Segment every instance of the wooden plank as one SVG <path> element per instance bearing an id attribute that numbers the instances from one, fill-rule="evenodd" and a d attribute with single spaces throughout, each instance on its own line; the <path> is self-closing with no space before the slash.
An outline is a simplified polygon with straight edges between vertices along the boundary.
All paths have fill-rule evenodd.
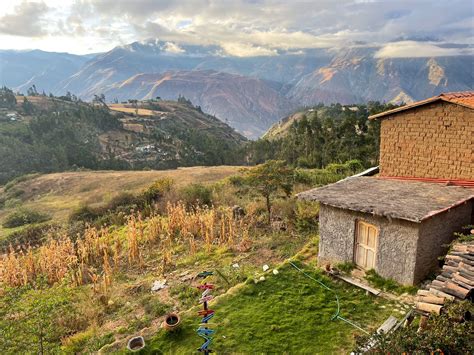
<path id="1" fill-rule="evenodd" d="M 398 319 L 391 315 L 388 319 L 386 319 L 384 323 L 377 329 L 377 333 L 382 333 L 386 334 L 388 333 L 397 325 Z"/>
<path id="2" fill-rule="evenodd" d="M 381 293 L 381 290 L 378 290 L 367 285 L 365 285 L 349 277 L 341 275 L 337 275 L 332 273 L 330 274 L 346 282 L 355 286 L 363 289 L 377 296 Z"/>
<path id="3" fill-rule="evenodd" d="M 422 302 L 416 302 L 415 305 L 417 309 L 424 312 L 431 313 L 439 315 L 441 312 L 442 306 L 440 305 L 433 304 Z"/>
<path id="4" fill-rule="evenodd" d="M 435 295 L 441 297 L 443 297 L 450 300 L 454 300 L 455 298 L 455 297 L 449 294 L 443 292 L 439 290 L 432 288 L 430 288 L 430 292 Z"/>

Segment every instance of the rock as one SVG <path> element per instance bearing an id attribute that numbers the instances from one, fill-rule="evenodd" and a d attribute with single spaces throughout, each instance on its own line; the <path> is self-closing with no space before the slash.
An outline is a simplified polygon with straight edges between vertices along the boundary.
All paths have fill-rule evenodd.
<path id="1" fill-rule="evenodd" d="M 259 279 L 259 281 L 265 281 L 265 277 L 263 276 L 262 275 Z"/>
<path id="2" fill-rule="evenodd" d="M 273 272 L 274 275 L 278 275 L 279 273 L 280 272 L 276 269 L 274 269 Z"/>
<path id="3" fill-rule="evenodd" d="M 264 265 L 263 266 L 263 271 L 266 272 L 269 268 L 270 267 L 266 264 Z"/>
<path id="4" fill-rule="evenodd" d="M 238 263 L 236 263 L 231 266 L 234 268 L 239 268 L 240 267 Z"/>
<path id="5" fill-rule="evenodd" d="M 153 292 L 156 292 L 160 290 L 165 288 L 166 286 L 166 279 L 162 280 L 155 280 L 151 288 L 152 293 Z"/>

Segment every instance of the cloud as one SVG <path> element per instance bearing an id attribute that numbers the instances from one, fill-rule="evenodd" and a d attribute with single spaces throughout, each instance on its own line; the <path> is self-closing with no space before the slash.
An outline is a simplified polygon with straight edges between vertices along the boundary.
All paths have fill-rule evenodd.
<path id="1" fill-rule="evenodd" d="M 226 54 L 231 55 L 229 56 L 244 57 L 268 56 L 273 56 L 278 54 L 276 50 L 253 45 L 246 43 L 237 43 L 223 43 L 221 46 Z"/>
<path id="2" fill-rule="evenodd" d="M 384 46 L 375 53 L 374 57 L 379 58 L 393 58 L 416 57 L 429 57 L 450 56 L 463 54 L 467 54 L 465 49 L 448 46 L 442 47 L 436 43 L 409 41 L 401 41 L 390 43 Z"/>
<path id="3" fill-rule="evenodd" d="M 185 50 L 176 44 L 171 42 L 166 42 L 163 49 L 166 50 L 164 51 L 170 53 L 175 54 L 180 54 L 185 52 Z"/>
<path id="4" fill-rule="evenodd" d="M 37 37 L 48 33 L 51 41 L 56 37 L 67 37 L 78 43 L 87 42 L 87 48 L 95 45 L 97 51 L 110 49 L 117 45 L 154 38 L 180 46 L 189 45 L 219 46 L 226 55 L 274 55 L 284 51 L 296 52 L 302 49 L 321 48 L 344 48 L 364 44 L 381 48 L 380 55 L 406 52 L 407 45 L 390 45 L 390 43 L 413 42 L 426 42 L 435 47 L 422 47 L 425 52 L 441 53 L 434 43 L 472 44 L 473 7 L 471 2 L 466 0 L 435 1 L 431 0 L 399 0 L 395 1 L 369 0 L 187 0 L 180 1 L 158 0 L 77 0 L 71 2 L 60 0 L 47 0 L 50 12 L 46 16 L 46 21 L 41 20 L 46 8 L 43 2 L 12 0 L 18 4 L 2 17 L 0 8 L 0 32 L 25 36 Z M 0 47 L 5 48 L 8 43 L 16 44 L 14 40 L 0 36 Z M 71 45 L 79 51 L 87 49 Z"/>
<path id="5" fill-rule="evenodd" d="M 0 18 L 0 33 L 16 36 L 33 37 L 40 37 L 46 34 L 46 31 L 43 22 L 43 16 L 49 11 L 49 7 L 43 2 L 28 2 L 25 0 L 14 7 L 14 12 L 12 13 L 6 14 Z"/>

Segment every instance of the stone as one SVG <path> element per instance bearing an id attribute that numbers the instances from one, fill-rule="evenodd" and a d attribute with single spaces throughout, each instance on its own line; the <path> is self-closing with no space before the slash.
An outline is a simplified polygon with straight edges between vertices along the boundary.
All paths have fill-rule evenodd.
<path id="1" fill-rule="evenodd" d="M 273 272 L 274 275 L 278 275 L 279 273 L 280 272 L 276 269 L 274 269 Z"/>
<path id="2" fill-rule="evenodd" d="M 266 272 L 269 268 L 270 267 L 266 264 L 264 265 L 263 266 L 263 271 Z"/>
<path id="3" fill-rule="evenodd" d="M 155 280 L 151 288 L 152 293 L 153 292 L 156 292 L 167 287 L 166 284 L 166 279 L 162 280 Z"/>

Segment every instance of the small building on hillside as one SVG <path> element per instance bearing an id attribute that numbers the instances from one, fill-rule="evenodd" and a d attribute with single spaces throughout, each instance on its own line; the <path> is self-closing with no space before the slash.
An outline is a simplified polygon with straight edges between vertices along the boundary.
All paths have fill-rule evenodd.
<path id="1" fill-rule="evenodd" d="M 319 264 L 347 262 L 353 262 L 360 268 L 367 270 L 372 269 L 385 278 L 391 278 L 403 284 L 417 284 L 438 267 L 438 257 L 446 252 L 446 245 L 452 241 L 454 233 L 473 221 L 474 190 L 474 93 L 452 93 L 442 95 L 369 117 L 373 119 L 381 119 L 380 175 L 373 177 L 352 177 L 327 186 L 300 193 L 297 198 L 320 202 L 320 231 Z"/>

